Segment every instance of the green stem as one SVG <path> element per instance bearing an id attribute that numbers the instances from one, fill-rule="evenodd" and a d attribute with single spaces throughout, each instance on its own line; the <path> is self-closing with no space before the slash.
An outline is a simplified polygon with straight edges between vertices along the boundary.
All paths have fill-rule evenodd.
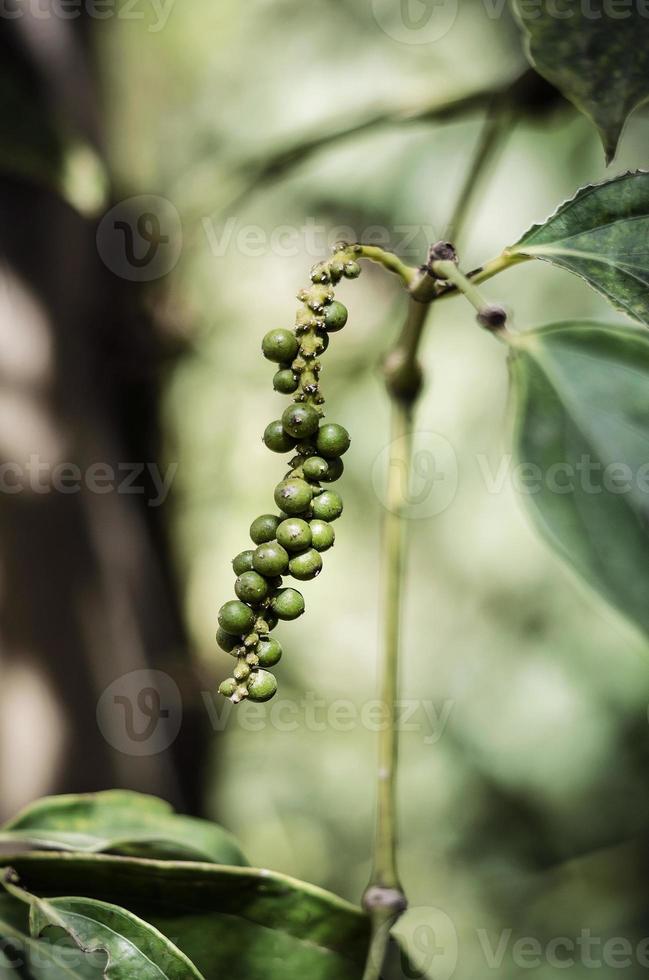
<path id="1" fill-rule="evenodd" d="M 459 292 L 461 292 L 479 313 L 489 305 L 485 299 L 474 284 L 475 280 L 469 280 L 458 268 L 454 262 L 450 261 L 438 261 L 433 263 L 432 269 L 439 277 L 453 284 Z"/>
<path id="2" fill-rule="evenodd" d="M 434 278 L 416 269 L 405 267 L 392 255 L 363 245 L 363 257 L 374 259 L 399 274 L 411 293 L 408 314 L 396 344 L 384 361 L 384 373 L 391 400 L 391 447 L 382 540 L 381 564 L 384 606 L 384 639 L 380 686 L 380 696 L 387 722 L 379 734 L 377 818 L 372 876 L 362 901 L 371 918 L 371 939 L 363 980 L 379 980 L 387 953 L 391 929 L 407 906 L 400 883 L 396 860 L 397 840 L 396 788 L 398 752 L 398 735 L 396 721 L 399 669 L 399 651 L 402 587 L 407 541 L 403 509 L 402 472 L 410 475 L 412 456 L 412 424 L 415 405 L 420 391 L 421 375 L 417 362 L 417 354 L 431 302 L 447 292 L 436 292 Z M 502 112 L 495 111 L 488 116 L 449 226 L 455 236 L 459 233 L 487 166 L 507 129 L 502 123 Z M 450 284 L 448 292 L 457 291 L 460 283 L 481 305 L 485 305 L 474 286 L 460 273 L 454 263 L 448 263 L 455 270 L 448 277 Z M 501 269 L 521 259 L 512 257 L 501 257 Z M 499 270 L 496 262 L 489 265 L 492 276 Z"/>
<path id="3" fill-rule="evenodd" d="M 393 398 L 391 414 L 391 448 L 388 472 L 386 507 L 383 520 L 381 571 L 383 583 L 384 618 L 383 622 L 384 636 L 379 697 L 383 707 L 385 722 L 379 734 L 378 757 L 377 818 L 371 883 L 364 896 L 364 904 L 371 916 L 372 937 L 363 980 L 377 980 L 380 976 L 389 941 L 391 928 L 405 909 L 406 901 L 400 884 L 396 861 L 397 827 L 396 781 L 398 754 L 398 735 L 396 721 L 396 708 L 398 687 L 399 642 L 403 575 L 406 547 L 406 532 L 403 519 L 403 504 L 402 472 L 410 473 L 412 437 L 411 431 L 412 405 Z"/>
<path id="4" fill-rule="evenodd" d="M 408 266 L 399 259 L 394 253 L 386 251 L 377 246 L 365 245 L 361 243 L 359 247 L 358 257 L 365 258 L 380 264 L 388 270 L 398 275 L 402 280 L 406 287 L 410 287 L 418 271 L 415 267 Z"/>

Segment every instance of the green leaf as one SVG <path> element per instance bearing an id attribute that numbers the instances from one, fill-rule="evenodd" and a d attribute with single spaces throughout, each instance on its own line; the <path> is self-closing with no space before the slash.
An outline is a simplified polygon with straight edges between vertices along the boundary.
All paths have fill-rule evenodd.
<path id="1" fill-rule="evenodd" d="M 579 2 L 557 3 L 547 0 L 531 5 L 525 0 L 512 0 L 514 12 L 525 33 L 528 59 L 540 74 L 553 84 L 593 122 L 599 131 L 604 147 L 607 163 L 614 157 L 623 126 L 630 112 L 649 96 L 649 19 L 636 3 L 630 3 L 622 10 L 616 9 L 606 0 L 589 0 L 587 5 Z"/>
<path id="2" fill-rule="evenodd" d="M 574 198 L 565 203 L 543 224 L 533 226 L 507 253 L 542 259 L 579 275 L 611 302 L 614 307 L 649 325 L 649 172 L 636 172 L 623 175 L 606 182 L 581 189 Z"/>
<path id="3" fill-rule="evenodd" d="M 204 980 L 186 956 L 166 937 L 133 914 L 115 905 L 86 898 L 66 897 L 48 900 L 32 895 L 18 887 L 9 880 L 10 872 L 2 883 L 9 893 L 30 907 L 29 921 L 31 934 L 35 938 L 63 933 L 71 939 L 77 949 L 86 954 L 105 954 L 101 976 L 111 980 Z"/>
<path id="4" fill-rule="evenodd" d="M 527 467 L 519 471 L 526 479 L 526 498 L 538 528 L 556 551 L 596 590 L 645 632 L 649 632 L 649 401 L 649 340 L 639 331 L 587 322 L 553 324 L 518 336 L 512 342 L 510 366 L 516 410 L 515 443 L 518 460 Z"/>
<path id="5" fill-rule="evenodd" d="M 109 853 L 166 859 L 210 861 L 232 865 L 247 864 L 234 838 L 220 827 L 207 821 L 176 814 L 167 803 L 157 798 L 132 792 L 116 790 L 94 794 L 47 797 L 32 804 L 5 825 L 0 835 L 0 844 L 14 845 L 21 842 L 30 848 Z"/>
<path id="6" fill-rule="evenodd" d="M 29 935 L 29 909 L 15 897 L 4 892 L 0 896 L 0 937 L 3 949 L 0 955 L 0 980 L 77 980 L 100 980 L 106 960 L 105 955 L 87 954 L 77 948 L 69 941 L 60 940 L 55 944 L 34 939 Z"/>
<path id="7" fill-rule="evenodd" d="M 280 874 L 264 870 L 208 864 L 163 862 L 96 855 L 33 853 L 13 856 L 10 861 L 25 888 L 38 895 L 82 894 L 100 901 L 119 904 L 154 926 L 184 952 L 208 980 L 357 980 L 361 979 L 369 942 L 369 919 L 360 909 L 321 889 Z M 381 980 L 403 980 L 411 965 L 399 965 L 399 948 L 393 943 L 389 964 Z"/>

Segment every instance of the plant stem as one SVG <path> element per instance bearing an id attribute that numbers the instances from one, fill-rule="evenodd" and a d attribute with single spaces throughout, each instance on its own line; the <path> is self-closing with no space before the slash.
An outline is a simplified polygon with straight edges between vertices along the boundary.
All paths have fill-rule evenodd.
<path id="1" fill-rule="evenodd" d="M 359 257 L 368 259 L 380 264 L 385 268 L 399 276 L 406 287 L 410 287 L 418 272 L 416 268 L 409 266 L 402 262 L 396 254 L 387 251 L 377 246 L 360 244 L 358 255 Z"/>
<path id="2" fill-rule="evenodd" d="M 399 274 L 411 293 L 407 315 L 396 343 L 385 359 L 384 374 L 391 401 L 391 436 L 386 505 L 383 521 L 381 562 L 384 608 L 384 636 L 381 671 L 380 694 L 387 722 L 379 734 L 377 819 L 372 874 L 362 902 L 371 919 L 371 940 L 363 980 L 379 980 L 388 949 L 391 928 L 408 905 L 400 883 L 396 860 L 397 840 L 396 790 L 398 749 L 396 706 L 398 692 L 400 629 L 403 578 L 407 541 L 404 512 L 403 472 L 410 479 L 412 456 L 412 424 L 415 405 L 421 389 L 421 374 L 417 361 L 417 354 L 432 301 L 460 288 L 483 308 L 484 303 L 474 284 L 487 278 L 525 257 L 504 254 L 476 274 L 472 282 L 462 275 L 453 262 L 435 264 L 442 266 L 450 285 L 439 290 L 426 271 L 403 266 L 391 253 L 367 254 L 373 247 L 363 246 L 362 256 L 378 261 Z M 476 190 L 506 131 L 504 123 L 509 117 L 500 100 L 498 105 L 492 105 L 469 167 L 449 227 L 453 237 L 457 236 L 475 198 Z"/>
<path id="3" fill-rule="evenodd" d="M 391 448 L 388 472 L 386 507 L 383 520 L 381 567 L 384 610 L 383 626 L 384 636 L 379 697 L 384 710 L 384 724 L 379 734 L 378 759 L 377 820 L 371 883 L 364 896 L 364 904 L 371 916 L 372 938 L 363 980 L 376 980 L 380 975 L 390 937 L 390 929 L 405 909 L 406 901 L 400 884 L 396 862 L 396 782 L 398 747 L 398 736 L 395 716 L 398 686 L 399 642 L 403 572 L 406 547 L 406 534 L 402 514 L 404 502 L 402 480 L 403 471 L 409 475 L 411 463 L 411 432 L 412 404 L 393 398 L 391 412 Z"/>
<path id="4" fill-rule="evenodd" d="M 469 280 L 458 268 L 454 262 L 450 261 L 438 261 L 433 263 L 433 270 L 440 278 L 450 282 L 460 291 L 479 313 L 488 305 L 485 299 L 474 284 L 475 280 Z"/>

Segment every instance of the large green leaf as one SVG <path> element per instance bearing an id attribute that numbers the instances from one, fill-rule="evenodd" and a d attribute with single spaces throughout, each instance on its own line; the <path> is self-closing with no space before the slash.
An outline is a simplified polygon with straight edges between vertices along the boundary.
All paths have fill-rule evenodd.
<path id="1" fill-rule="evenodd" d="M 24 888 L 40 896 L 78 894 L 122 906 L 153 925 L 183 951 L 208 980 L 357 980 L 361 979 L 369 941 L 369 921 L 362 911 L 322 889 L 267 870 L 183 862 L 174 863 L 96 855 L 34 853 L 14 855 L 10 860 Z M 403 980 L 411 966 L 399 964 L 399 951 L 394 943 L 382 980 Z"/>
<path id="2" fill-rule="evenodd" d="M 86 954 L 102 954 L 99 968 L 95 967 L 95 976 L 113 980 L 204 980 L 186 956 L 165 936 L 150 925 L 124 909 L 112 904 L 86 898 L 68 897 L 45 899 L 29 894 L 11 882 L 6 875 L 3 885 L 12 896 L 24 902 L 30 909 L 29 922 L 31 935 L 37 939 L 42 936 L 54 938 L 62 933 L 70 938 L 76 948 Z"/>
<path id="3" fill-rule="evenodd" d="M 516 420 L 515 441 L 518 460 L 527 466 L 519 474 L 526 479 L 526 497 L 540 531 L 555 549 L 595 589 L 645 631 L 649 630 L 649 340 L 639 331 L 586 322 L 555 324 L 517 336 L 512 342 L 510 365 L 515 401 Z"/>
<path id="4" fill-rule="evenodd" d="M 5 825 L 0 835 L 0 844 L 15 846 L 20 841 L 30 848 L 110 853 L 155 858 L 207 861 L 235 865 L 247 863 L 234 839 L 220 827 L 210 822 L 176 814 L 167 803 L 157 798 L 132 792 L 115 790 L 92 794 L 49 797 L 33 803 Z"/>
<path id="5" fill-rule="evenodd" d="M 554 0 L 545 0 L 532 4 L 525 0 L 512 0 L 514 11 L 525 32 L 528 57 L 534 67 L 593 121 L 600 133 L 608 163 L 613 158 L 626 119 L 632 110 L 649 96 L 649 22 L 646 9 L 633 1 L 621 6 L 606 0 L 566 0 L 558 3 Z"/>
<path id="6" fill-rule="evenodd" d="M 581 189 L 574 198 L 566 202 L 544 223 L 532 227 L 508 252 L 543 259 L 579 275 L 608 299 L 617 308 L 649 325 L 649 172 L 637 172 L 623 175 L 606 182 Z"/>

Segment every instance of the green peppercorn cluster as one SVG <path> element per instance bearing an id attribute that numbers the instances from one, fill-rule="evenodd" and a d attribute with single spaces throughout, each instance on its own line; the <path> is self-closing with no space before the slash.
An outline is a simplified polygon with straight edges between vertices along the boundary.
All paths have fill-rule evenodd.
<path id="1" fill-rule="evenodd" d="M 254 547 L 240 552 L 233 561 L 236 598 L 225 603 L 218 613 L 217 644 L 237 660 L 231 676 L 220 685 L 219 692 L 236 703 L 244 699 L 266 701 L 276 693 L 277 683 L 269 669 L 279 663 L 283 648 L 271 634 L 279 620 L 294 620 L 304 613 L 304 599 L 298 590 L 284 586 L 282 576 L 289 575 L 301 582 L 316 577 L 322 569 L 322 553 L 334 545 L 333 522 L 343 513 L 341 496 L 329 486 L 343 473 L 342 457 L 351 443 L 346 429 L 337 423 L 323 422 L 323 398 L 320 386 L 321 356 L 327 349 L 331 334 L 344 328 L 348 310 L 334 298 L 334 287 L 342 278 L 355 279 L 360 274 L 358 246 L 338 243 L 330 259 L 315 265 L 311 272 L 311 285 L 298 293 L 299 306 L 294 330 L 281 328 L 270 330 L 262 340 L 262 353 L 278 366 L 273 379 L 274 390 L 294 397 L 281 416 L 266 427 L 262 441 L 272 452 L 293 454 L 283 479 L 275 488 L 274 501 L 278 511 L 255 518 L 249 532 Z"/>

